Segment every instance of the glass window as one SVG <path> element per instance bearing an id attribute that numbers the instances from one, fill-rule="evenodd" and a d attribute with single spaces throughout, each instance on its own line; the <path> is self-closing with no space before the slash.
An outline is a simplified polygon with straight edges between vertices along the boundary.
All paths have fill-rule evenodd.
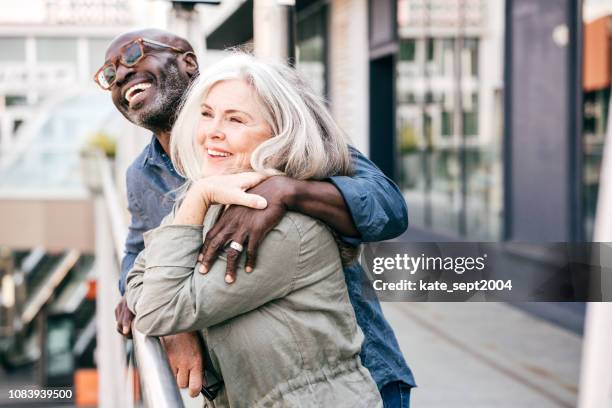
<path id="1" fill-rule="evenodd" d="M 430 38 L 429 37 L 426 41 L 426 55 L 427 61 L 433 61 L 435 56 L 435 46 L 434 39 Z"/>
<path id="2" fill-rule="evenodd" d="M 463 116 L 463 134 L 466 136 L 478 136 L 478 95 L 475 93 L 471 95 L 471 101 L 470 106 L 464 107 Z"/>
<path id="3" fill-rule="evenodd" d="M 416 48 L 416 39 L 409 39 L 407 40 L 400 41 L 400 56 L 399 56 L 402 61 L 406 61 L 411 62 L 415 60 Z"/>
<path id="4" fill-rule="evenodd" d="M 612 116 L 610 112 L 612 96 L 612 74 L 606 59 L 602 56 L 610 53 L 612 40 L 609 35 L 608 27 L 612 27 L 612 16 L 595 0 L 584 0 L 583 5 L 584 26 L 583 71 L 583 84 L 584 88 L 583 103 L 582 170 L 583 235 L 586 241 L 592 241 L 595 225 L 602 159 L 606 136 L 610 131 Z"/>
<path id="5" fill-rule="evenodd" d="M 584 119 L 583 130 L 583 179 L 582 181 L 584 216 L 583 226 L 584 230 L 584 235 L 587 241 L 592 241 L 597 205 L 600 175 L 603 154 L 604 144 L 608 124 L 607 123 L 610 108 L 609 104 L 611 91 L 609 87 L 600 90 L 596 90 L 584 93 L 583 108 Z"/>
<path id="6" fill-rule="evenodd" d="M 442 111 L 442 130 L 441 135 L 444 136 L 449 136 L 453 135 L 454 131 L 454 128 L 453 113 L 448 111 Z"/>
<path id="7" fill-rule="evenodd" d="M 38 38 L 36 46 L 37 52 L 37 62 L 68 62 L 76 65 L 77 61 L 77 43 L 76 39 L 66 38 Z"/>
<path id="8" fill-rule="evenodd" d="M 500 21 L 504 11 L 504 2 L 488 2 L 484 0 L 465 0 L 477 5 L 476 9 L 482 10 L 482 27 L 473 31 L 483 32 L 482 36 L 459 37 L 449 35 L 449 18 L 455 14 L 442 3 L 431 0 L 401 0 L 397 6 L 422 7 L 429 10 L 427 17 L 420 20 L 417 14 L 412 15 L 411 25 L 423 28 L 424 34 L 410 35 L 411 30 L 400 30 L 400 47 L 396 73 L 397 117 L 397 149 L 399 173 L 398 182 L 407 201 L 412 226 L 451 236 L 477 240 L 498 240 L 502 237 L 503 183 L 501 147 L 502 142 L 503 94 L 498 85 L 502 83 L 503 71 L 490 73 L 487 78 L 479 78 L 479 64 L 486 63 L 494 56 L 501 59 L 504 52 L 498 52 L 504 45 L 503 30 L 495 37 L 485 29 L 487 16 L 498 15 Z M 486 34 L 486 41 L 498 50 L 484 61 L 480 47 Z M 461 78 L 455 66 L 456 49 L 460 46 Z M 458 16 L 455 24 L 473 24 Z M 407 60 L 412 66 L 425 68 L 406 69 Z"/>
<path id="9" fill-rule="evenodd" d="M 297 23 L 297 33 L 296 50 L 297 68 L 305 77 L 316 93 L 323 97 L 327 97 L 327 74 L 326 70 L 327 60 L 326 55 L 327 51 L 326 38 L 327 16 L 327 5 L 323 2 L 315 2 L 304 8 L 298 9 L 296 13 Z"/>
<path id="10" fill-rule="evenodd" d="M 478 47 L 479 41 L 475 38 L 465 38 L 463 46 L 464 54 L 467 54 L 467 58 L 464 58 L 464 62 L 468 64 L 468 66 L 464 66 L 463 69 L 464 75 L 468 74 L 472 77 L 478 77 Z"/>
<path id="11" fill-rule="evenodd" d="M 25 62 L 26 58 L 25 49 L 25 38 L 11 37 L 0 37 L 0 50 L 2 50 L 0 53 L 0 62 Z"/>
<path id="12" fill-rule="evenodd" d="M 111 37 L 106 39 L 89 39 L 89 70 L 93 76 L 99 67 L 101 67 L 105 60 L 105 53 L 108 46 L 112 41 Z"/>

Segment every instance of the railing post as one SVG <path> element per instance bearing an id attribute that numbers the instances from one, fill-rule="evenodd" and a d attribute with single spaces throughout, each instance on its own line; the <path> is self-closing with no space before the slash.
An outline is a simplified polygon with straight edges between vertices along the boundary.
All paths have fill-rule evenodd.
<path id="1" fill-rule="evenodd" d="M 118 266 L 123 254 L 123 245 L 127 231 L 119 198 L 113 179 L 110 164 L 99 151 L 83 151 L 82 156 L 82 167 L 84 179 L 94 198 L 95 236 L 97 291 L 96 319 L 97 335 L 96 361 L 99 375 L 98 404 L 101 408 L 134 407 L 134 387 L 128 385 L 134 380 L 133 371 L 126 364 L 126 350 L 123 339 L 116 331 L 114 309 L 120 299 L 118 288 L 119 270 Z M 155 408 L 183 408 L 183 401 L 163 348 L 156 337 L 148 337 L 133 328 L 133 341 L 137 366 L 143 390 L 143 397 L 146 407 Z"/>
<path id="2" fill-rule="evenodd" d="M 98 368 L 99 380 L 98 400 L 100 408 L 111 408 L 128 406 L 128 396 L 126 392 L 126 380 L 125 348 L 122 339 L 115 330 L 116 325 L 114 314 L 114 309 L 120 299 L 117 284 L 118 276 L 110 227 L 110 223 L 103 195 L 97 195 L 94 201 L 95 220 L 96 256 L 96 316 L 97 336 L 96 363 Z"/>

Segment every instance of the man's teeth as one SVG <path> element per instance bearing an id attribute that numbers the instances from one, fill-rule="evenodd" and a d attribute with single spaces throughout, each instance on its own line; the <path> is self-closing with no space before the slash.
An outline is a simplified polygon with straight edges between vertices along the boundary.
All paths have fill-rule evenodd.
<path id="1" fill-rule="evenodd" d="M 151 87 L 151 83 L 139 83 L 129 88 L 125 94 L 125 98 L 128 102 L 129 104 L 135 95 Z"/>
<path id="2" fill-rule="evenodd" d="M 209 149 L 207 149 L 208 154 L 212 156 L 226 157 L 230 156 L 230 153 L 222 152 Z"/>

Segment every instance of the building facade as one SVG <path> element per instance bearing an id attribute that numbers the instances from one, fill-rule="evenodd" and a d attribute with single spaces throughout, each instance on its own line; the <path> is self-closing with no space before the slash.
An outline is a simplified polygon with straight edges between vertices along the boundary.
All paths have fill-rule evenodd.
<path id="1" fill-rule="evenodd" d="M 583 42 L 594 37 L 583 36 L 582 12 L 591 19 L 612 13 L 606 5 L 597 1 L 575 2 L 560 0 L 547 4 L 515 0 L 296 0 L 293 18 L 296 67 L 310 79 L 313 87 L 328 100 L 333 114 L 357 147 L 366 153 L 402 188 L 409 207 L 411 227 L 405 239 L 502 241 L 506 240 L 583 241 L 591 240 L 599 179 L 599 158 L 607 119 L 609 80 L 596 95 L 582 89 Z M 225 37 L 225 46 L 253 40 L 248 33 L 249 24 L 259 24 L 247 10 L 257 2 L 241 1 L 243 14 L 234 13 L 208 32 L 214 38 L 234 25 L 243 27 L 242 39 Z M 592 126 L 599 126 L 595 143 Z M 535 39 L 523 34 L 534 31 Z M 586 98 L 583 115 L 582 94 Z"/>

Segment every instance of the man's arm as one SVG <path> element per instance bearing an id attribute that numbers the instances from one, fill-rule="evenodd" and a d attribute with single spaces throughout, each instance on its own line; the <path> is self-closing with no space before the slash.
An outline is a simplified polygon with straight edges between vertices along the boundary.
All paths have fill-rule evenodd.
<path id="1" fill-rule="evenodd" d="M 119 283 L 119 290 L 123 296 L 125 293 L 126 278 L 128 273 L 133 266 L 137 256 L 144 248 L 143 234 L 147 231 L 146 226 L 146 218 L 128 186 L 128 210 L 131 216 L 131 221 L 128 228 L 128 232 L 125 244 L 124 256 L 121 265 L 121 273 Z"/>
<path id="2" fill-rule="evenodd" d="M 408 222 L 406 204 L 397 186 L 357 150 L 351 147 L 354 172 L 353 177 L 339 176 L 330 178 L 328 182 L 295 180 L 285 177 L 272 177 L 249 191 L 263 196 L 268 201 L 268 207 L 263 210 L 251 210 L 243 207 L 233 206 L 228 209 L 207 235 L 199 258 L 206 270 L 210 268 L 219 251 L 230 241 L 235 241 L 247 247 L 246 272 L 252 271 L 255 265 L 257 248 L 262 239 L 279 221 L 287 210 L 299 212 L 321 220 L 342 235 L 346 241 L 356 245 L 363 241 L 375 241 L 393 238 L 406 230 Z M 226 248 L 227 262 L 226 274 L 231 276 L 230 281 L 235 279 L 236 264 L 240 254 L 230 248 Z"/>
<path id="3" fill-rule="evenodd" d="M 126 175 L 126 180 L 128 203 L 128 208 L 131 218 L 125 245 L 125 251 L 121 266 L 121 275 L 119 281 L 119 289 L 123 297 L 115 309 L 115 314 L 117 325 L 117 329 L 123 336 L 131 336 L 131 326 L 135 316 L 129 308 L 125 297 L 126 279 L 129 271 L 134 268 L 137 257 L 144 248 L 143 234 L 147 231 L 149 221 L 139 205 L 139 201 L 135 194 L 139 189 L 136 184 L 141 176 L 130 166 Z M 203 378 L 203 361 L 199 339 L 195 333 L 183 333 L 173 336 L 169 336 L 161 339 L 172 369 L 177 381 L 177 385 L 181 388 L 189 387 L 189 394 L 193 397 L 197 396 L 201 390 Z"/>
<path id="4" fill-rule="evenodd" d="M 398 186 L 382 172 L 379 168 L 356 149 L 349 146 L 353 163 L 354 173 L 352 177 L 342 176 L 331 177 L 330 180 L 336 187 L 342 195 L 346 203 L 352 219 L 363 242 L 376 242 L 394 238 L 402 234 L 408 228 L 408 212 L 405 200 Z"/>
<path id="5" fill-rule="evenodd" d="M 115 314 L 118 332 L 127 337 L 131 337 L 131 325 L 134 318 L 134 315 L 128 307 L 125 298 L 126 278 L 129 271 L 133 268 L 135 260 L 144 247 L 143 234 L 146 230 L 146 218 L 143 213 L 134 194 L 135 189 L 134 184 L 134 176 L 130 167 L 126 177 L 128 207 L 131 217 L 131 221 L 128 230 L 128 234 L 126 239 L 124 257 L 121 264 L 121 273 L 119 281 L 119 289 L 122 296 L 121 300 L 115 309 Z"/>

